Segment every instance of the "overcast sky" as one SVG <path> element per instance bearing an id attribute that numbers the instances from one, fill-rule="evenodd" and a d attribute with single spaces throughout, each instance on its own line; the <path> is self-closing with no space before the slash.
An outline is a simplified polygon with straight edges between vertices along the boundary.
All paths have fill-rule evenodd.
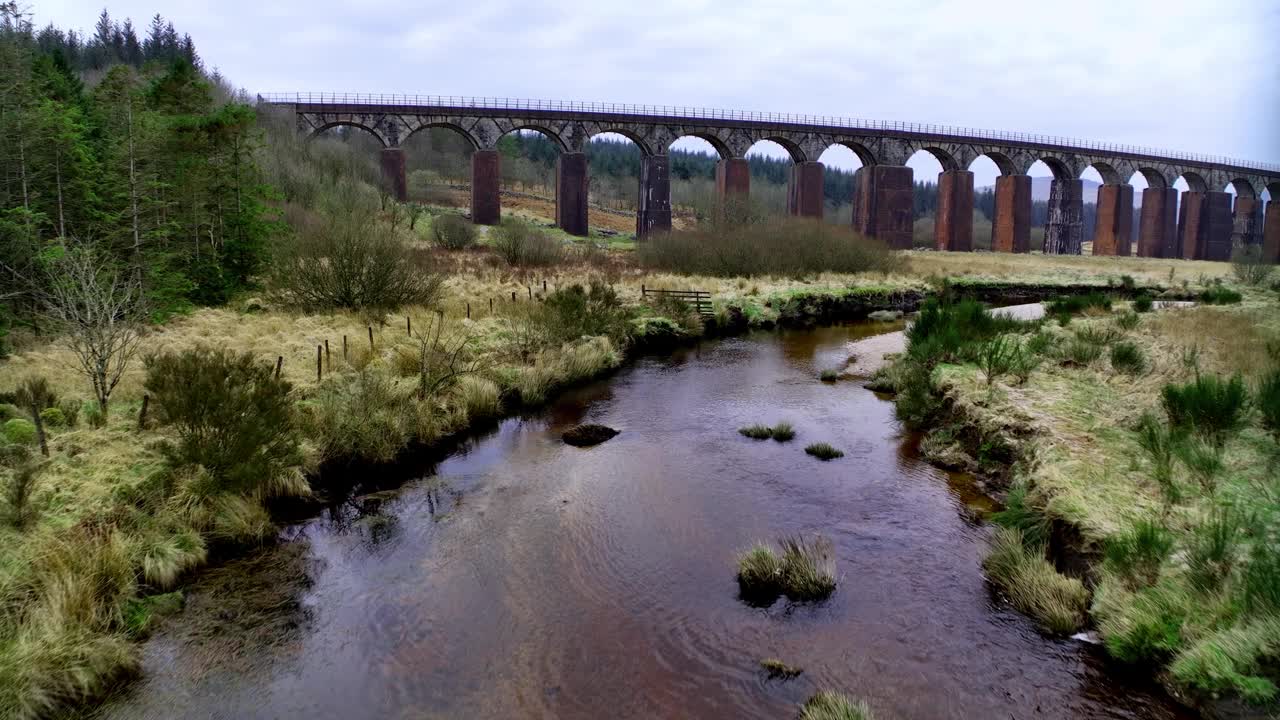
<path id="1" fill-rule="evenodd" d="M 318 91 L 477 95 L 680 105 L 851 116 L 1054 134 L 1280 162 L 1280 0 L 1088 0 L 995 2 L 906 0 L 805 2 L 646 0 L 531 3 L 497 0 L 463 2 L 296 0 L 111 0 L 108 9 L 115 18 L 131 17 L 140 29 L 157 10 L 193 37 L 205 62 L 251 92 Z M 35 23 L 90 30 L 105 0 L 45 0 L 32 6 Z M 830 151 L 822 160 L 833 165 L 852 165 L 851 153 Z M 935 161 L 916 158 L 917 177 L 939 171 Z M 990 183 L 994 168 L 975 165 L 979 185 Z"/>

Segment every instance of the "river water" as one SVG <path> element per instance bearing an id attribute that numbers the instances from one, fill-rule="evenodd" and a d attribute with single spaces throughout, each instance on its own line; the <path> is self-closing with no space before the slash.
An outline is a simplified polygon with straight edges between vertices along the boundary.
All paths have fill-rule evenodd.
<path id="1" fill-rule="evenodd" d="M 1046 637 L 990 590 L 979 567 L 989 529 L 977 518 L 984 506 L 965 478 L 940 471 L 917 458 L 915 441 L 895 421 L 891 404 L 849 378 L 833 384 L 817 381 L 820 369 L 844 366 L 858 342 L 901 326 L 851 325 L 806 331 L 779 331 L 705 343 L 660 359 L 643 359 L 609 379 L 578 389 L 535 416 L 507 420 L 393 493 L 354 499 L 285 531 L 288 541 L 256 558 L 206 574 L 189 592 L 188 610 L 144 646 L 144 677 L 98 715 L 113 718 L 789 718 L 815 689 L 837 689 L 865 698 L 883 718 L 1182 718 L 1182 712 L 1150 683 L 1104 661 L 1098 648 L 1079 641 Z M 738 599 L 734 556 L 753 542 L 796 533 L 826 535 L 834 542 L 840 586 L 826 602 L 753 608 Z M 615 439 L 588 450 L 563 445 L 559 433 L 584 420 L 621 429 Z M 798 435 L 791 443 L 749 440 L 736 432 L 741 425 L 791 421 Z M 805 669 L 796 680 L 768 680 L 758 666 L 768 656 Z M 804 454 L 803 446 L 818 440 L 836 445 L 846 456 L 825 464 Z"/>

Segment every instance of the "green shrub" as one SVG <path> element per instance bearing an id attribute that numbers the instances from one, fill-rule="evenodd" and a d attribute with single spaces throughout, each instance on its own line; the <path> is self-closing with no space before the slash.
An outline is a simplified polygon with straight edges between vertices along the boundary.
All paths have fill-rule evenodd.
<path id="1" fill-rule="evenodd" d="M 513 266 L 544 266 L 554 264 L 562 259 L 564 253 L 562 244 L 549 234 L 525 222 L 512 218 L 504 218 L 499 226 L 491 228 L 489 235 L 489 243 L 503 260 Z"/>
<path id="2" fill-rule="evenodd" d="M 869 707 L 863 701 L 855 701 L 842 694 L 830 691 L 821 691 L 810 697 L 802 706 L 800 720 L 875 720 Z"/>
<path id="3" fill-rule="evenodd" d="M 1167 581 L 1125 596 L 1126 600 L 1123 608 L 1103 616 L 1100 628 L 1109 654 L 1124 662 L 1131 663 L 1163 659 L 1183 645 L 1183 628 L 1186 623 L 1191 596 L 1183 587 L 1171 585 Z M 1105 585 L 1099 588 L 1099 596 L 1107 592 Z"/>
<path id="4" fill-rule="evenodd" d="M 1135 288 L 1136 284 L 1135 279 L 1129 275 L 1125 274 L 1120 277 L 1121 282 L 1121 286 L 1126 289 L 1131 290 Z"/>
<path id="5" fill-rule="evenodd" d="M 1121 335 L 1114 327 L 1099 325 L 1087 325 L 1075 330 L 1075 337 L 1079 340 L 1086 343 L 1097 346 L 1106 346 L 1115 342 L 1120 339 Z"/>
<path id="6" fill-rule="evenodd" d="M 1080 366 L 1087 366 L 1099 359 L 1102 354 L 1102 346 L 1082 340 L 1077 337 L 1068 342 L 1061 351 L 1063 359 Z"/>
<path id="7" fill-rule="evenodd" d="M 1187 561 L 1193 584 L 1203 591 L 1210 592 L 1217 590 L 1235 565 L 1242 532 L 1247 523 L 1238 511 L 1229 507 L 1215 506 L 1208 518 L 1195 527 L 1191 535 L 1187 553 Z"/>
<path id="8" fill-rule="evenodd" d="M 399 387 L 387 373 L 377 368 L 369 367 L 357 373 L 332 378 L 321 385 L 307 411 L 308 437 L 314 440 L 324 458 L 346 458 L 388 462 L 418 434 L 417 406 L 411 391 Z"/>
<path id="9" fill-rule="evenodd" d="M 820 372 L 819 377 L 821 381 L 830 383 L 831 382 L 836 382 L 840 376 L 840 371 L 835 369 L 825 369 Z"/>
<path id="10" fill-rule="evenodd" d="M 770 433 L 773 440 L 780 442 L 786 442 L 792 440 L 796 434 L 792 425 L 787 422 L 779 422 L 772 427 Z"/>
<path id="11" fill-rule="evenodd" d="M 1259 384 L 1256 395 L 1256 404 L 1261 414 L 1263 426 L 1271 432 L 1276 441 L 1280 444 L 1280 369 L 1268 371 Z"/>
<path id="12" fill-rule="evenodd" d="M 1258 704 L 1268 703 L 1277 697 L 1277 689 L 1274 680 L 1265 676 L 1273 673 L 1275 657 L 1280 657 L 1280 619 L 1270 617 L 1220 630 L 1200 639 L 1178 656 L 1170 666 L 1170 674 L 1178 684 L 1214 694 L 1236 692 L 1247 702 Z"/>
<path id="13" fill-rule="evenodd" d="M 1051 333 L 1042 330 L 1037 332 L 1029 337 L 1026 344 L 1027 352 L 1037 355 L 1045 355 L 1050 353 L 1054 350 L 1057 340 Z"/>
<path id="14" fill-rule="evenodd" d="M 1000 526 L 993 537 L 990 554 L 983 560 L 983 566 L 991 580 L 1003 590 L 1015 607 L 1034 618 L 1048 631 L 1057 634 L 1068 634 L 1077 630 L 1083 622 L 1088 592 L 1080 581 L 1060 574 L 1045 558 L 1043 546 L 1029 545 L 1019 530 Z"/>
<path id="15" fill-rule="evenodd" d="M 31 421 L 19 418 L 15 418 L 5 422 L 3 426 L 3 432 L 6 439 L 11 443 L 17 445 L 34 445 L 37 440 L 37 435 L 35 426 Z"/>
<path id="16" fill-rule="evenodd" d="M 748 426 L 739 429 L 739 433 L 749 438 L 760 440 L 769 439 L 772 435 L 772 430 L 767 426 L 759 424 Z"/>
<path id="17" fill-rule="evenodd" d="M 1224 468 L 1221 449 L 1211 444 L 1189 437 L 1179 437 L 1174 447 L 1177 455 L 1189 472 L 1197 481 L 1206 495 L 1213 496 L 1216 492 L 1218 479 Z"/>
<path id="18" fill-rule="evenodd" d="M 1140 317 L 1136 312 L 1132 311 L 1120 313 L 1116 318 L 1116 325 L 1123 330 L 1130 331 L 1136 328 L 1140 323 Z"/>
<path id="19" fill-rule="evenodd" d="M 982 344 L 1002 334 L 1027 331 L 1037 327 L 1038 323 L 1001 315 L 994 315 L 978 302 L 968 299 L 956 302 L 931 298 L 925 302 L 916 318 L 906 330 L 907 353 L 912 359 L 931 365 L 938 362 L 966 361 L 975 358 Z"/>
<path id="20" fill-rule="evenodd" d="M 1165 503 L 1171 505 L 1181 501 L 1181 491 L 1173 476 L 1174 463 L 1178 441 L 1176 435 L 1172 432 L 1152 414 L 1148 412 L 1141 416 L 1137 430 L 1139 445 L 1147 454 L 1152 464 L 1152 474 L 1161 490 Z"/>
<path id="21" fill-rule="evenodd" d="M 179 440 L 165 448 L 169 459 L 176 467 L 198 465 L 206 470 L 214 486 L 206 489 L 212 493 L 227 491 L 244 494 L 261 491 L 301 461 L 289 383 L 275 377 L 272 364 L 257 361 L 250 353 L 236 354 L 229 351 L 199 348 L 178 353 L 166 353 L 146 358 L 146 387 L 161 421 L 174 426 Z"/>
<path id="22" fill-rule="evenodd" d="M 1264 531 L 1260 539 L 1252 544 L 1248 562 L 1243 573 L 1243 586 L 1246 605 L 1251 611 L 1262 613 L 1280 613 L 1280 543 L 1267 540 L 1272 537 Z"/>
<path id="23" fill-rule="evenodd" d="M 66 421 L 66 425 L 73 428 L 78 425 L 80 415 L 83 405 L 82 401 L 68 398 L 64 400 L 58 405 Z"/>
<path id="24" fill-rule="evenodd" d="M 410 304 L 431 305 L 440 295 L 442 280 L 440 275 L 420 266 L 417 254 L 369 212 L 327 215 L 322 221 L 302 226 L 296 238 L 281 243 L 272 261 L 272 282 L 283 301 L 313 312 L 320 309 L 347 309 L 371 312 L 385 312 Z"/>
<path id="25" fill-rule="evenodd" d="M 808 445 L 805 449 L 806 453 L 819 459 L 825 461 L 843 457 L 844 453 L 825 442 L 821 442 Z"/>
<path id="26" fill-rule="evenodd" d="M 1144 313 L 1149 312 L 1153 309 L 1154 303 L 1153 299 L 1146 294 L 1135 297 L 1132 303 L 1133 310 L 1137 313 Z"/>
<path id="27" fill-rule="evenodd" d="M 1134 588 L 1150 587 L 1158 579 L 1161 566 L 1171 553 L 1174 543 L 1172 534 L 1161 524 L 1147 520 L 1140 520 L 1130 530 L 1107 540 L 1105 544 L 1104 559 L 1107 568 L 1121 576 Z"/>
<path id="28" fill-rule="evenodd" d="M 1125 341 L 1117 343 L 1111 348 L 1110 359 L 1112 367 L 1121 372 L 1132 375 L 1142 375 L 1146 369 L 1146 359 L 1144 353 L 1135 343 Z"/>
<path id="29" fill-rule="evenodd" d="M 699 224 L 692 229 L 668 233 L 649 238 L 637 248 L 639 260 L 643 267 L 679 273 L 731 277 L 738 276 L 779 275 L 793 277 L 818 272 L 892 272 L 902 266 L 902 260 L 880 241 L 860 235 L 846 227 L 814 220 L 780 216 L 763 216 L 746 223 L 716 219 Z"/>
<path id="30" fill-rule="evenodd" d="M 45 466 L 41 463 L 27 462 L 17 466 L 9 479 L 5 492 L 9 524 L 20 530 L 28 526 L 34 518 L 35 513 L 30 501 L 35 488 L 38 473 Z"/>
<path id="31" fill-rule="evenodd" d="M 477 233 L 475 226 L 468 220 L 457 214 L 447 213 L 433 218 L 431 227 L 434 245 L 449 250 L 462 250 L 475 244 Z"/>
<path id="32" fill-rule="evenodd" d="M 4 422 L 11 419 L 24 417 L 24 413 L 17 406 L 10 403 L 0 403 L 0 422 Z"/>
<path id="33" fill-rule="evenodd" d="M 991 386 L 1000 375 L 1009 374 L 1019 363 L 1024 353 L 1017 339 L 1001 335 L 984 343 L 977 349 L 977 358 L 979 366 L 983 371 L 985 376 L 987 385 Z"/>
<path id="34" fill-rule="evenodd" d="M 625 306 L 613 288 L 593 279 L 588 289 L 576 284 L 552 291 L 541 305 L 541 320 L 552 344 L 556 345 L 585 337 L 607 336 L 616 344 L 624 344 L 631 331 L 631 310 Z"/>
<path id="35" fill-rule="evenodd" d="M 941 404 L 933 380 L 931 368 L 925 363 L 910 359 L 902 360 L 903 368 L 901 381 L 896 384 L 898 392 L 895 401 L 895 415 L 906 426 L 913 429 L 919 429 L 927 427 L 941 410 Z"/>
<path id="36" fill-rule="evenodd" d="M 1074 315 L 1091 308 L 1097 308 L 1110 311 L 1112 304 L 1111 298 L 1095 291 L 1083 295 L 1061 296 L 1045 303 L 1046 314 L 1055 316 L 1061 314 Z"/>
<path id="37" fill-rule="evenodd" d="M 1241 302 L 1243 298 L 1240 292 L 1221 286 L 1216 285 L 1205 289 L 1201 293 L 1199 297 L 1200 302 L 1209 305 L 1233 304 Z"/>
<path id="38" fill-rule="evenodd" d="M 46 426 L 54 428 L 62 428 L 67 427 L 68 423 L 66 416 L 60 408 L 56 407 L 48 407 L 41 411 L 40 415 L 42 420 Z"/>
<path id="39" fill-rule="evenodd" d="M 1237 280 L 1247 285 L 1254 286 L 1261 286 L 1267 281 L 1271 274 L 1274 265 L 1267 262 L 1263 253 L 1263 247 L 1257 244 L 1240 246 L 1232 252 L 1231 261 L 1233 273 Z"/>
<path id="40" fill-rule="evenodd" d="M 1162 389 L 1162 401 L 1171 425 L 1177 428 L 1193 431 L 1219 448 L 1244 424 L 1248 405 L 1248 394 L 1242 377 L 1237 373 L 1227 380 L 1215 375 L 1197 375 L 1194 381 L 1183 385 L 1169 384 Z"/>

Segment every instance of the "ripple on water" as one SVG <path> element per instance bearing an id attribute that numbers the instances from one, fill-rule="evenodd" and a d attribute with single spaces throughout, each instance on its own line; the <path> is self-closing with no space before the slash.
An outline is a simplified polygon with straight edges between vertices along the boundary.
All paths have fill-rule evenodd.
<path id="1" fill-rule="evenodd" d="M 147 681 L 103 712 L 109 718 L 170 717 L 177 706 L 189 717 L 421 718 L 786 717 L 817 687 L 839 688 L 868 699 L 887 718 L 1175 718 L 1179 710 L 1140 681 L 1118 679 L 1089 645 L 1046 638 L 992 593 L 979 570 L 987 530 L 964 508 L 979 501 L 970 482 L 921 463 L 886 403 L 853 382 L 820 384 L 816 373 L 846 359 L 850 349 L 895 342 L 881 325 L 766 334 L 709 343 L 667 359 L 645 359 L 612 380 L 575 390 L 538 417 L 510 420 L 371 510 L 360 504 L 309 521 L 290 534 L 303 539 L 271 552 L 307 550 L 310 585 L 289 591 L 310 614 L 285 658 L 252 644 L 221 669 L 218 683 L 179 671 L 201 661 L 197 647 L 166 632 L 147 645 Z M 750 543 L 795 533 L 820 533 L 832 538 L 840 586 L 826 602 L 753 608 L 738 601 L 733 562 Z M 623 434 L 594 448 L 571 448 L 558 440 L 563 427 L 585 421 L 621 428 Z M 737 435 L 738 426 L 786 419 L 798 430 L 793 442 L 753 441 Z M 758 666 L 768 656 L 805 669 L 795 681 L 769 681 Z M 825 464 L 803 455 L 804 444 L 822 439 L 845 450 L 846 457 Z M 202 579 L 191 592 L 196 600 L 218 591 Z"/>

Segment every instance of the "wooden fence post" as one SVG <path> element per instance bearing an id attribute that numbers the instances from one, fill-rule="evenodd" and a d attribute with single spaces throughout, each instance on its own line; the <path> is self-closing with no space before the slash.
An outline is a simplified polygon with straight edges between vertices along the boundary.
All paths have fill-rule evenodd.
<path id="1" fill-rule="evenodd" d="M 149 406 L 149 401 L 150 399 L 148 394 L 144 394 L 142 403 L 138 419 L 138 429 L 141 430 L 145 429 L 147 414 Z"/>
<path id="2" fill-rule="evenodd" d="M 325 364 L 326 370 L 331 370 L 331 358 L 329 342 L 327 338 L 324 340 L 325 360 Z"/>
<path id="3" fill-rule="evenodd" d="M 316 355 L 316 366 L 317 382 L 319 383 L 322 379 L 322 346 L 317 344 Z"/>
<path id="4" fill-rule="evenodd" d="M 373 333 L 371 325 L 368 328 L 368 334 L 370 349 L 371 354 L 374 349 L 374 344 Z"/>
<path id="5" fill-rule="evenodd" d="M 342 336 L 343 346 L 343 358 L 345 362 L 348 358 L 348 342 L 347 337 L 345 334 Z"/>
<path id="6" fill-rule="evenodd" d="M 511 302 L 515 303 L 516 299 L 516 292 L 512 290 L 511 295 Z"/>
<path id="7" fill-rule="evenodd" d="M 547 282 L 545 278 L 544 278 L 542 282 L 542 288 L 544 293 L 547 292 Z"/>
<path id="8" fill-rule="evenodd" d="M 469 300 L 466 304 L 466 318 L 469 319 L 471 318 L 471 312 Z"/>
<path id="9" fill-rule="evenodd" d="M 275 379 L 279 380 L 281 373 L 283 358 L 282 356 L 278 356 L 274 374 Z"/>
<path id="10" fill-rule="evenodd" d="M 532 290 L 531 286 L 527 286 L 529 299 L 533 298 Z"/>
<path id="11" fill-rule="evenodd" d="M 408 316 L 406 316 L 406 331 L 408 336 L 412 336 L 411 322 L 411 318 Z"/>

